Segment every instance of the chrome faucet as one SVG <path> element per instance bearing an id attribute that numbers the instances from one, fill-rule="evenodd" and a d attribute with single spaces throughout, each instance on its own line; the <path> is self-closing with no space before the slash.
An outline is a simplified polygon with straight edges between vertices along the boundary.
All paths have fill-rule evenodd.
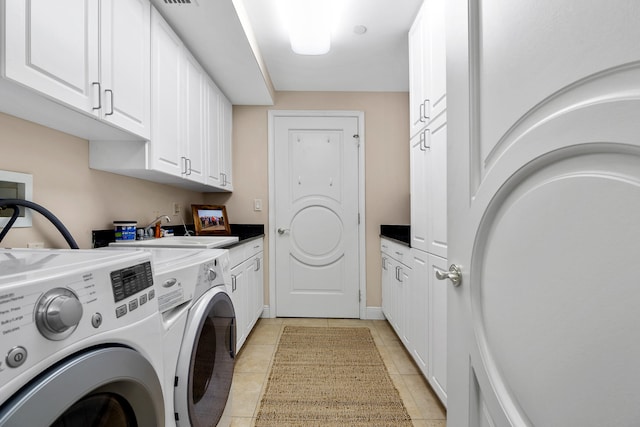
<path id="1" fill-rule="evenodd" d="M 166 215 L 161 215 L 156 218 L 148 225 L 144 228 L 144 235 L 145 237 L 150 236 L 152 235 L 151 228 L 155 226 L 155 225 L 158 221 L 162 221 L 163 217 L 168 222 L 170 222 L 170 217 Z"/>

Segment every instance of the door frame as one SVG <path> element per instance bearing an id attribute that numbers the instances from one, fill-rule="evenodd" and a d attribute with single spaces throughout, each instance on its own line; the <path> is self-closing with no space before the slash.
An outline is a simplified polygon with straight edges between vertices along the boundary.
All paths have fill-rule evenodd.
<path id="1" fill-rule="evenodd" d="M 268 110 L 268 164 L 269 186 L 269 218 L 267 228 L 267 233 L 269 253 L 269 304 L 262 317 L 276 318 L 276 294 L 275 283 L 276 279 L 275 254 L 275 239 L 268 238 L 276 234 L 275 187 L 275 119 L 279 117 L 352 117 L 358 119 L 359 148 L 358 153 L 358 209 L 359 213 L 358 236 L 359 287 L 360 294 L 359 309 L 359 319 L 366 319 L 366 249 L 365 186 L 365 136 L 364 111 L 328 110 Z"/>

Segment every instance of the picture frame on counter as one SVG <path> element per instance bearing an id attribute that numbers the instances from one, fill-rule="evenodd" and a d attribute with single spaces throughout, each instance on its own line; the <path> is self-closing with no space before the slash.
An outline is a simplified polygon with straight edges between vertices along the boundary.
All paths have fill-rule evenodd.
<path id="1" fill-rule="evenodd" d="M 225 205 L 191 205 L 194 224 L 196 235 L 230 235 L 230 227 Z"/>

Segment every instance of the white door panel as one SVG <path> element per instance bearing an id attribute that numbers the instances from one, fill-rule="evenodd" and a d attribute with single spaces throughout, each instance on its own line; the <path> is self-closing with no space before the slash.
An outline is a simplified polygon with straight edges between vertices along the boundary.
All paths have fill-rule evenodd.
<path id="1" fill-rule="evenodd" d="M 314 317 L 359 317 L 358 194 L 358 126 L 358 119 L 353 117 L 275 117 L 275 156 L 276 228 L 281 230 L 276 235 L 276 287 L 278 316 Z"/>
<path id="2" fill-rule="evenodd" d="M 634 257 L 640 250 L 640 134 L 639 67 L 638 27 L 624 16 L 638 16 L 640 5 L 632 1 L 597 2 L 559 1 L 481 2 L 458 0 L 449 3 L 448 38 L 448 136 L 449 260 L 463 269 L 461 286 L 448 285 L 449 364 L 448 371 L 448 426 L 489 425 L 581 426 L 636 425 L 640 417 L 639 369 L 640 293 L 636 284 L 640 268 Z"/>

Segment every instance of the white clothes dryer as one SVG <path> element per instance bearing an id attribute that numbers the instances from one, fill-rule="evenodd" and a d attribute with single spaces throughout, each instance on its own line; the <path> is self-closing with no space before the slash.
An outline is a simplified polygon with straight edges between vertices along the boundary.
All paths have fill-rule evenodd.
<path id="1" fill-rule="evenodd" d="M 164 373 L 161 342 L 162 324 L 157 302 L 157 288 L 154 283 L 150 254 L 141 252 L 103 252 L 91 250 L 56 250 L 9 249 L 0 251 L 0 371 L 0 426 L 123 426 L 132 425 L 154 427 L 165 425 L 164 399 L 161 378 Z"/>
<path id="2" fill-rule="evenodd" d="M 228 251 L 221 249 L 207 249 L 203 250 L 162 248 L 137 248 L 137 250 L 151 253 L 158 290 L 158 303 L 162 318 L 166 424 L 179 427 L 222 426 L 230 425 L 230 394 L 235 356 L 236 328 L 235 313 L 230 296 L 230 263 Z M 120 248 L 104 248 L 111 250 Z"/>

